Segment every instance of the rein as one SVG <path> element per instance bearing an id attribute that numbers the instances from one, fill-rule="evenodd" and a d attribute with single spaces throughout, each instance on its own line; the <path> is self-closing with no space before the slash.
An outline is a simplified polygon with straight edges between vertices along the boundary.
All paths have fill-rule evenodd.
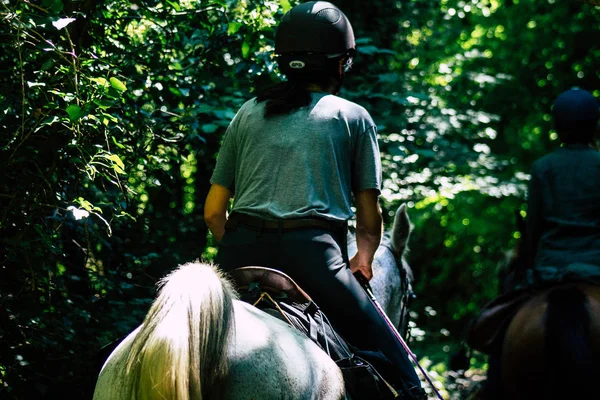
<path id="1" fill-rule="evenodd" d="M 388 326 L 409 356 L 413 362 L 419 369 L 428 382 L 439 399 L 443 400 L 443 398 L 426 371 L 419 363 L 415 355 L 408 346 L 397 330 L 382 309 L 379 303 L 374 295 L 368 282 L 362 274 L 356 272 L 355 276 L 374 305 L 378 312 L 384 319 Z"/>
<path id="2" fill-rule="evenodd" d="M 413 290 L 408 290 L 409 284 L 409 280 L 406 274 L 403 261 L 404 259 L 402 254 L 398 255 L 392 247 L 390 240 L 385 240 L 379 245 L 390 251 L 390 253 L 397 257 L 398 267 L 400 274 L 401 279 L 401 283 L 407 290 L 402 291 L 400 314 L 399 328 L 403 330 L 406 326 L 406 332 L 407 336 L 410 336 L 410 328 L 408 325 L 408 320 L 409 316 L 408 312 L 411 299 L 412 301 L 415 297 Z"/>

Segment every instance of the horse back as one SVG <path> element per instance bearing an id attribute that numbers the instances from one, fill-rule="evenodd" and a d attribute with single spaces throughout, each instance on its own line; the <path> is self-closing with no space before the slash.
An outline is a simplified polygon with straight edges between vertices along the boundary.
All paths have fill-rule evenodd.
<path id="1" fill-rule="evenodd" d="M 234 301 L 235 319 L 235 331 L 233 343 L 229 350 L 228 357 L 229 372 L 222 381 L 217 384 L 213 394 L 215 398 L 228 399 L 259 399 L 264 400 L 320 398 L 326 400 L 338 400 L 344 398 L 345 387 L 341 371 L 328 355 L 308 338 L 277 318 L 241 301 Z"/>
<path id="2" fill-rule="evenodd" d="M 502 352 L 502 373 L 506 398 L 535 400 L 540 399 L 548 400 L 574 398 L 593 398 L 595 390 L 593 383 L 598 371 L 598 363 L 600 352 L 600 287 L 586 284 L 569 284 L 550 288 L 538 294 L 524 304 L 514 317 L 509 326 L 504 340 Z"/>

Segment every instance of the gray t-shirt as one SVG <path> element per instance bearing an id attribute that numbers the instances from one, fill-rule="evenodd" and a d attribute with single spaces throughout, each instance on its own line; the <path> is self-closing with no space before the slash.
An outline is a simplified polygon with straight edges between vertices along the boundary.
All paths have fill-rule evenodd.
<path id="1" fill-rule="evenodd" d="M 244 104 L 233 119 L 224 137 L 211 182 L 228 188 L 234 192 L 233 211 L 268 219 L 283 219 L 317 217 L 335 220 L 347 220 L 352 217 L 351 194 L 368 189 L 381 190 L 381 166 L 376 127 L 368 112 L 361 106 L 336 96 L 323 93 L 313 93 L 311 104 L 289 114 L 264 118 L 265 102 L 257 103 L 254 98 Z"/>

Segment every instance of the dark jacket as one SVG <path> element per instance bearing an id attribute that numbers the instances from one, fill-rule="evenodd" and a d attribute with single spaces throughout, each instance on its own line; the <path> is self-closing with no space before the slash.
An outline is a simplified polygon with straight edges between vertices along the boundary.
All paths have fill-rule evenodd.
<path id="1" fill-rule="evenodd" d="M 560 275 L 568 274 L 567 270 L 572 270 L 575 275 L 582 273 L 600 276 L 600 153 L 591 147 L 580 145 L 566 145 L 536 161 L 532 167 L 529 190 L 527 228 L 525 240 L 525 254 L 528 265 L 533 265 L 537 270 L 548 268 L 558 270 Z"/>

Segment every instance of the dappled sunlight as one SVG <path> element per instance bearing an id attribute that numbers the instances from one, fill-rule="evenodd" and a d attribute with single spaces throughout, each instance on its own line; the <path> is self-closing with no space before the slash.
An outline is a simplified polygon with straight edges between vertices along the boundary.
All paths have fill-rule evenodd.
<path id="1" fill-rule="evenodd" d="M 0 187 L 2 244 L 5 249 L 0 267 L 0 334 L 7 361 L 0 364 L 0 386 L 16 398 L 65 397 L 91 398 L 85 386 L 98 375 L 84 357 L 139 325 L 155 293 L 155 281 L 182 262 L 202 257 L 213 261 L 218 249 L 203 220 L 203 206 L 220 141 L 238 108 L 261 89 L 283 79 L 273 54 L 276 23 L 298 1 L 256 0 L 201 2 L 190 0 L 79 2 L 49 1 L 3 1 L 0 58 L 4 67 L 0 81 L 0 125 L 5 133 L 0 142 L 3 177 Z M 525 199 L 531 162 L 557 147 L 560 141 L 552 123 L 552 100 L 565 86 L 578 85 L 600 97 L 598 67 L 600 9 L 593 0 L 575 1 L 486 0 L 396 1 L 344 2 L 344 10 L 355 26 L 358 54 L 339 95 L 366 108 L 377 126 L 383 166 L 382 209 L 388 224 L 400 200 L 411 209 L 412 235 L 409 262 L 415 267 L 414 338 L 415 350 L 446 386 L 448 399 L 455 400 L 485 377 L 485 357 L 473 353 L 467 372 L 449 371 L 445 364 L 462 339 L 460 332 L 477 310 L 497 293 L 496 264 L 521 236 L 513 221 L 515 213 L 525 216 Z M 262 348 L 277 345 L 279 339 L 258 326 L 256 336 L 247 340 Z M 287 336 L 280 345 L 288 348 L 294 339 Z"/>

